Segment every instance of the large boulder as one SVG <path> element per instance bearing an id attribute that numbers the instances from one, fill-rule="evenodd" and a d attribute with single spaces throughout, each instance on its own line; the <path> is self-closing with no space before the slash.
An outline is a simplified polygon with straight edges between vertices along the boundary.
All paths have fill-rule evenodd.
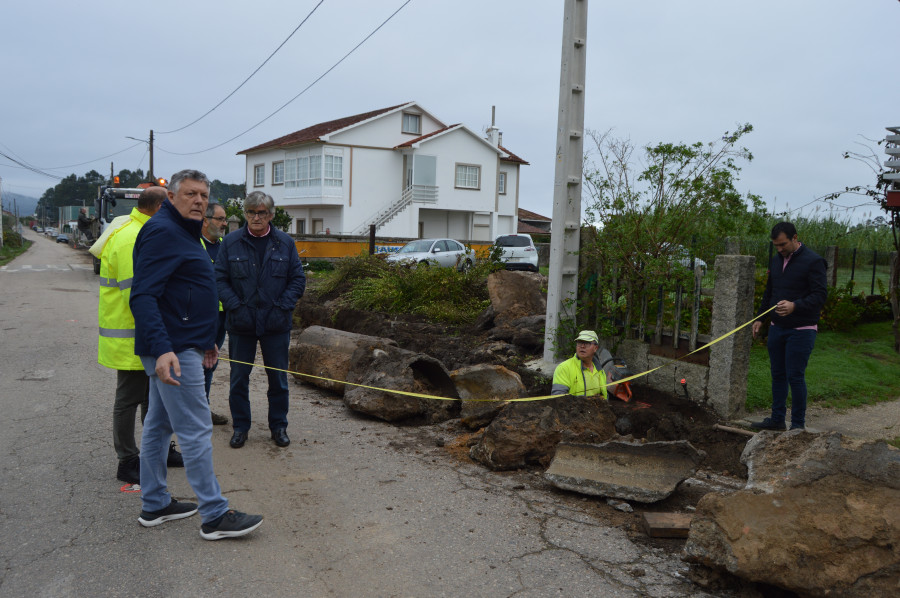
<path id="1" fill-rule="evenodd" d="M 454 370 L 450 374 L 461 401 L 460 418 L 462 423 L 472 429 L 477 429 L 486 425 L 507 405 L 509 400 L 526 396 L 527 391 L 519 375 L 500 365 L 480 364 Z"/>
<path id="2" fill-rule="evenodd" d="M 310 384 L 342 395 L 346 389 L 343 382 L 348 380 L 349 371 L 357 365 L 353 362 L 376 349 L 383 349 L 388 346 L 396 346 L 395 342 L 389 339 L 353 333 L 315 325 L 305 329 L 293 338 L 290 349 L 289 368 L 292 372 L 298 372 L 294 376 Z"/>
<path id="3" fill-rule="evenodd" d="M 804 596 L 853 597 L 900 596 L 900 451 L 883 442 L 852 441 L 836 433 L 820 435 L 794 430 L 783 434 L 761 433 L 749 442 L 742 456 L 750 474 L 747 488 L 731 495 L 707 494 L 698 504 L 685 548 L 686 560 L 731 573 L 745 579 L 777 586 Z"/>
<path id="4" fill-rule="evenodd" d="M 581 443 L 599 443 L 609 439 L 615 435 L 615 416 L 606 401 L 601 398 L 564 395 L 540 401 L 510 403 L 497 415 L 479 440 L 470 450 L 470 458 L 494 470 L 508 470 L 536 464 L 546 467 L 554 456 L 557 445 L 562 441 Z"/>
<path id="5" fill-rule="evenodd" d="M 495 326 L 500 326 L 521 318 L 536 315 L 542 315 L 546 313 L 546 298 L 544 294 L 545 279 L 541 275 L 503 270 L 490 274 L 487 279 L 487 288 L 493 311 L 493 322 Z"/>
<path id="6" fill-rule="evenodd" d="M 344 402 L 352 410 L 387 421 L 416 420 L 427 423 L 435 423 L 456 417 L 459 411 L 458 393 L 448 371 L 441 362 L 429 356 L 388 345 L 381 348 L 354 352 L 353 367 L 348 375 L 348 382 L 356 384 L 345 389 Z M 442 398 L 424 398 L 397 393 L 393 390 Z"/>

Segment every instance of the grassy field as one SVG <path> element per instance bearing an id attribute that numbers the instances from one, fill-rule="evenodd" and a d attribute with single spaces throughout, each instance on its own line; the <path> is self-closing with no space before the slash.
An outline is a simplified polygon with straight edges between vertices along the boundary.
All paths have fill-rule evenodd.
<path id="1" fill-rule="evenodd" d="M 806 374 L 809 404 L 842 409 L 900 398 L 900 355 L 893 351 L 893 334 L 890 321 L 858 325 L 853 331 L 844 333 L 826 332 L 818 334 Z M 749 412 L 769 408 L 771 404 L 771 386 L 768 355 L 765 345 L 755 340 L 751 353 L 746 406 Z"/>
<path id="2" fill-rule="evenodd" d="M 11 247 L 5 244 L 0 249 L 0 266 L 6 265 L 8 263 L 13 259 L 26 251 L 32 242 L 30 241 L 25 241 L 24 247 Z"/>

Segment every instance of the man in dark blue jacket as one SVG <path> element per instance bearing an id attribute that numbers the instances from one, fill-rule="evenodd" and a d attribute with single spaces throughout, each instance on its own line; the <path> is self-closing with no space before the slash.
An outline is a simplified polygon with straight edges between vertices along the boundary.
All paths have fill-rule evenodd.
<path id="1" fill-rule="evenodd" d="M 261 349 L 264 363 L 268 378 L 268 423 L 272 438 L 278 447 L 286 447 L 291 443 L 286 431 L 289 400 L 287 373 L 293 309 L 305 290 L 305 276 L 293 238 L 269 225 L 274 213 L 274 201 L 270 195 L 254 191 L 244 200 L 244 211 L 248 225 L 227 235 L 222 242 L 215 264 L 216 280 L 220 300 L 226 313 L 226 329 L 229 335 L 229 355 L 231 359 L 229 400 L 233 423 L 233 435 L 230 441 L 231 448 L 240 448 L 246 442 L 251 423 L 251 412 L 249 398 L 249 378 L 258 343 Z"/>
<path id="2" fill-rule="evenodd" d="M 771 415 L 760 422 L 754 422 L 751 426 L 758 429 L 785 430 L 786 403 L 789 386 L 792 398 L 791 429 L 804 429 L 807 392 L 805 372 L 815 340 L 819 318 L 827 297 L 826 263 L 824 259 L 799 242 L 796 228 L 790 222 L 781 222 L 772 227 L 771 238 L 777 252 L 770 263 L 766 287 L 758 314 L 762 313 L 775 306 L 768 332 L 767 346 L 769 351 L 773 401 Z M 753 337 L 757 337 L 763 322 L 758 320 L 752 324 Z"/>
<path id="3" fill-rule="evenodd" d="M 198 511 L 198 504 L 175 501 L 168 491 L 166 481 L 166 462 L 171 434 L 176 432 L 182 449 L 186 476 L 198 499 L 201 518 L 201 537 L 209 540 L 246 535 L 261 525 L 262 517 L 232 510 L 222 494 L 213 469 L 211 437 L 212 424 L 204 387 L 203 368 L 212 366 L 219 358 L 215 341 L 218 302 L 212 263 L 200 242 L 201 225 L 209 199 L 209 181 L 203 173 L 185 169 L 172 176 L 166 199 L 156 215 L 141 228 L 134 246 L 134 273 L 129 305 L 135 320 L 135 349 L 150 379 L 149 404 L 142 433 L 140 475 L 143 508 L 138 521 L 146 528 L 190 516 Z"/>

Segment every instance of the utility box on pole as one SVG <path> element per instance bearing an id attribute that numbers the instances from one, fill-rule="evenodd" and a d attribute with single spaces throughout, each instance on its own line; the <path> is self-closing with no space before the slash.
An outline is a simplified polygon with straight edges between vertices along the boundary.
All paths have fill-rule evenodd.
<path id="1" fill-rule="evenodd" d="M 548 291 L 543 360 L 549 363 L 557 360 L 557 334 L 563 315 L 575 319 L 578 285 L 578 253 L 580 245 L 581 200 L 583 167 L 584 103 L 586 62 L 587 0 L 565 0 L 562 46 L 555 176 L 550 249 Z"/>

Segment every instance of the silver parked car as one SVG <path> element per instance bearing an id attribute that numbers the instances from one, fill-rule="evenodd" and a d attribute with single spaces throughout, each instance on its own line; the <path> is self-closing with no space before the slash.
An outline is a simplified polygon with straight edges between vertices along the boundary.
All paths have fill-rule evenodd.
<path id="1" fill-rule="evenodd" d="M 443 267 L 455 267 L 460 270 L 468 270 L 474 263 L 474 253 L 456 240 L 442 238 L 444 239 L 422 239 L 409 242 L 398 251 L 391 254 L 386 258 L 388 262 L 411 265 L 420 265 L 424 266 L 435 265 Z"/>
<path id="2" fill-rule="evenodd" d="M 530 234 L 509 234 L 498 236 L 495 241 L 495 245 L 501 250 L 501 260 L 504 264 L 506 269 L 511 270 L 526 270 L 534 272 L 538 272 L 538 253 Z"/>

